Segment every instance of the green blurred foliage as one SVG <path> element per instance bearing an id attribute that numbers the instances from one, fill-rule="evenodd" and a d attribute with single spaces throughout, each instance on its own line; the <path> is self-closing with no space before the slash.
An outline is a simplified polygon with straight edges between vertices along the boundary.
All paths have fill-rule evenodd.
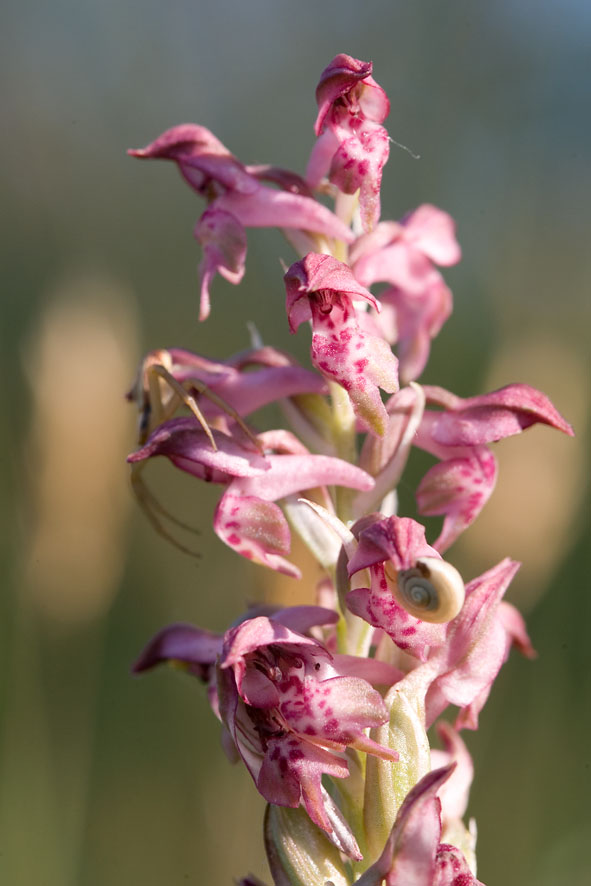
<path id="1" fill-rule="evenodd" d="M 0 604 L 0 882 L 25 886 L 157 886 L 190 883 L 226 884 L 250 870 L 265 877 L 261 835 L 263 806 L 245 772 L 224 760 L 216 721 L 196 681 L 166 670 L 141 679 L 130 677 L 130 664 L 152 633 L 171 620 L 189 620 L 221 631 L 247 602 L 266 597 L 270 579 L 223 548 L 209 528 L 216 492 L 162 470 L 155 481 L 168 505 L 198 524 L 200 559 L 187 558 L 158 538 L 136 510 L 119 542 L 127 552 L 112 600 L 88 619 L 61 620 L 41 605 L 27 576 L 37 462 L 25 442 L 31 427 L 31 337 L 64 281 L 94 277 L 111 281 L 137 310 L 141 351 L 178 344 L 220 358 L 247 345 L 246 323 L 253 319 L 264 339 L 307 359 L 305 334 L 291 340 L 286 327 L 279 257 L 291 261 L 289 246 L 272 231 L 250 231 L 247 276 L 239 290 L 216 280 L 212 316 L 205 327 L 198 325 L 195 268 L 200 255 L 191 233 L 201 205 L 167 164 L 143 164 L 126 158 L 125 148 L 145 144 L 166 127 L 185 120 L 208 125 L 244 162 L 271 162 L 303 172 L 313 137 L 314 91 L 319 73 L 337 51 L 373 59 L 375 76 L 391 95 L 390 133 L 422 157 L 419 161 L 394 146 L 384 179 L 383 215 L 392 218 L 427 200 L 450 211 L 456 217 L 465 260 L 447 274 L 457 309 L 436 343 L 425 379 L 467 395 L 482 390 L 498 351 L 546 336 L 574 361 L 574 377 L 552 365 L 556 404 L 571 419 L 567 391 L 585 390 L 588 320 L 589 126 L 585 108 L 590 12 L 583 0 L 485 4 L 462 0 L 371 0 L 366 4 L 221 0 L 215 7 L 186 0 L 83 4 L 25 0 L 6 12 L 0 64 L 6 89 L 2 167 L 3 409 L 0 555 L 5 579 Z M 478 819 L 480 878 L 490 886 L 583 884 L 589 832 L 589 573 L 585 513 L 566 509 L 565 546 L 535 593 L 528 621 L 540 658 L 534 663 L 512 657 L 494 688 L 477 733 L 467 736 L 477 767 L 470 813 Z M 485 554 L 459 553 L 478 572 L 491 565 Z M 559 477 L 570 457 L 567 440 L 553 469 Z M 419 464 L 406 478 L 407 513 Z M 119 389 L 113 391 L 113 414 L 124 407 Z M 102 415 L 105 438 L 113 417 Z M 56 411 L 65 391 L 54 390 Z M 585 439 L 585 414 L 576 430 Z M 127 451 L 135 444 L 130 423 Z"/>

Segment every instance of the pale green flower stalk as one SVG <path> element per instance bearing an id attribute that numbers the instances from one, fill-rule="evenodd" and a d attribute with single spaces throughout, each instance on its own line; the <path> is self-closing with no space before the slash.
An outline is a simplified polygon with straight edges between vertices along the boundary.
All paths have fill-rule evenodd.
<path id="1" fill-rule="evenodd" d="M 284 274 L 287 320 L 294 334 L 303 323 L 311 328 L 311 370 L 274 348 L 255 341 L 250 349 L 226 359 L 207 357 L 179 348 L 155 351 L 145 357 L 129 397 L 140 410 L 139 449 L 129 456 L 135 492 L 157 529 L 170 537 L 167 516 L 143 483 L 143 470 L 151 457 L 166 456 L 178 469 L 222 488 L 212 527 L 224 544 L 254 563 L 299 578 L 299 568 L 289 559 L 291 530 L 299 534 L 317 560 L 322 574 L 315 606 L 251 608 L 221 636 L 188 624 L 174 624 L 153 637 L 135 665 L 138 673 L 164 661 L 180 663 L 204 683 L 230 758 L 242 760 L 268 805 L 264 825 L 265 845 L 274 886 L 469 886 L 476 883 L 475 824 L 464 819 L 474 769 L 459 731 L 475 727 L 496 676 L 514 644 L 527 656 L 533 652 L 520 614 L 502 598 L 519 565 L 507 558 L 467 583 L 443 554 L 476 517 L 493 491 L 498 466 L 489 445 L 539 422 L 573 433 L 543 393 L 520 383 L 464 400 L 441 388 L 418 384 L 434 339 L 452 310 L 452 297 L 437 266 L 454 265 L 460 258 L 453 219 L 435 206 L 422 205 L 399 221 L 380 221 L 380 184 L 391 141 L 383 124 L 390 108 L 386 94 L 372 77 L 372 64 L 339 54 L 322 73 L 317 90 L 316 139 L 304 177 L 276 167 L 243 165 L 205 127 L 187 124 L 172 128 L 133 156 L 174 160 L 186 182 L 208 203 L 194 230 L 203 254 L 199 269 L 201 322 L 211 311 L 210 287 L 216 272 L 238 285 L 245 271 L 247 227 L 280 226 L 299 257 Z M 423 524 L 398 512 L 396 491 L 413 445 L 435 458 L 416 490 L 418 515 L 443 517 L 439 536 L 428 543 Z M 249 418 L 262 405 L 280 402 L 290 428 L 258 429 Z M 432 750 L 427 730 L 434 725 L 442 748 Z M 441 716 L 451 705 L 457 709 L 453 726 Z M 317 200 L 318 195 L 334 199 L 333 211 Z M 241 886 L 262 886 L 252 875 Z"/>

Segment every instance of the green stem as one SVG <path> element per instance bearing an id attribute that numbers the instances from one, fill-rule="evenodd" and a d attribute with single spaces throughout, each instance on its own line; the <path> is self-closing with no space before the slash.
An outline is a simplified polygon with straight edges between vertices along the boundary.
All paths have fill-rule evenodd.
<path id="1" fill-rule="evenodd" d="M 341 459 L 355 465 L 357 461 L 355 417 L 348 395 L 341 385 L 335 382 L 330 382 L 329 386 L 332 402 L 332 436 L 337 454 Z M 345 524 L 352 516 L 352 504 L 355 494 L 353 490 L 338 487 L 335 495 L 336 513 Z"/>

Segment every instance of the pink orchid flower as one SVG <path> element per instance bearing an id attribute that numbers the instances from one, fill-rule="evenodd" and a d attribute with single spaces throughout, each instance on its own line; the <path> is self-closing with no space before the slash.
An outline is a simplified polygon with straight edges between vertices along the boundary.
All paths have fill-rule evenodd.
<path id="1" fill-rule="evenodd" d="M 382 520 L 376 514 L 371 523 L 366 519 L 359 535 L 359 546 L 347 566 L 349 576 L 354 576 L 362 570 L 369 569 L 371 587 L 356 587 L 347 594 L 347 605 L 350 610 L 373 626 L 384 630 L 399 648 L 422 661 L 426 660 L 430 650 L 443 644 L 446 639 L 446 622 L 456 617 L 464 602 L 464 583 L 454 567 L 444 561 L 438 551 L 426 543 L 424 526 L 411 519 L 394 516 Z"/>
<path id="2" fill-rule="evenodd" d="M 132 667 L 133 673 L 140 673 L 164 663 L 173 663 L 184 668 L 207 685 L 207 693 L 213 711 L 220 720 L 217 685 L 216 663 L 223 650 L 224 634 L 212 632 L 187 623 L 180 622 L 169 625 L 158 632 L 148 643 Z M 337 621 L 336 612 L 317 606 L 271 607 L 257 606 L 248 609 L 239 622 L 264 615 L 298 633 L 308 633 L 313 627 L 332 625 Z M 385 678 L 385 674 L 379 673 L 378 677 Z"/>
<path id="3" fill-rule="evenodd" d="M 427 725 L 431 724 L 450 703 L 461 708 L 457 723 L 459 727 L 476 728 L 479 712 L 487 699 L 490 688 L 512 645 L 516 645 L 527 655 L 533 654 L 523 622 L 515 609 L 500 602 L 519 566 L 508 558 L 464 587 L 458 572 L 425 542 L 424 527 L 409 518 L 390 517 L 375 520 L 360 531 L 358 547 L 348 564 L 348 575 L 354 576 L 363 569 L 369 569 L 371 586 L 354 588 L 347 594 L 347 605 L 350 610 L 373 626 L 386 632 L 398 647 L 423 663 L 421 673 L 426 697 Z M 442 612 L 440 622 L 431 623 L 424 618 L 439 618 L 439 608 Z"/>
<path id="4" fill-rule="evenodd" d="M 244 350 L 221 363 L 181 348 L 160 349 L 149 352 L 142 360 L 133 386 L 126 396 L 128 400 L 137 403 L 140 414 L 141 443 L 145 440 L 146 432 L 153 431 L 164 419 L 170 419 L 183 404 L 177 391 L 170 384 L 166 385 L 162 379 L 153 379 L 150 374 L 154 366 L 159 366 L 197 402 L 203 416 L 210 421 L 216 420 L 216 428 L 229 432 L 234 415 L 245 417 L 270 403 L 300 394 L 326 394 L 326 383 L 317 374 L 300 366 L 291 356 L 269 346 Z"/>
<path id="5" fill-rule="evenodd" d="M 441 842 L 441 803 L 437 794 L 453 771 L 453 764 L 433 771 L 424 776 L 408 794 L 400 809 L 382 855 L 356 882 L 356 886 L 436 886 L 484 886 L 473 875 L 465 858 L 456 847 Z"/>
<path id="6" fill-rule="evenodd" d="M 302 803 L 313 821 L 346 853 L 356 859 L 362 858 L 354 837 L 321 783 L 322 774 L 345 779 L 349 769 L 343 753 L 349 747 L 396 761 L 396 752 L 377 744 L 365 735 L 367 729 L 385 723 L 389 715 L 381 697 L 365 677 L 369 675 L 374 682 L 390 682 L 393 670 L 384 664 L 330 654 L 323 644 L 299 631 L 337 622 L 337 613 L 318 607 L 293 607 L 271 615 L 246 619 L 220 637 L 187 625 L 173 625 L 158 634 L 141 655 L 133 669 L 138 673 L 167 660 L 182 662 L 210 685 L 210 700 L 217 716 L 221 719 L 239 756 L 243 759 L 260 793 L 271 803 L 295 808 Z M 210 675 L 217 661 L 217 694 Z"/>
<path id="7" fill-rule="evenodd" d="M 193 124 L 181 124 L 166 131 L 145 148 L 127 151 L 130 155 L 144 159 L 168 159 L 176 162 L 182 175 L 189 185 L 208 201 L 208 207 L 195 228 L 195 236 L 203 247 L 203 258 L 199 270 L 201 302 L 199 320 L 205 320 L 209 314 L 210 306 L 209 285 L 215 273 L 219 273 L 232 283 L 237 284 L 243 277 L 246 252 L 245 227 L 276 227 L 314 233 L 349 243 L 353 238 L 350 229 L 324 206 L 305 193 L 306 186 L 295 189 L 292 183 L 298 178 L 292 174 L 269 171 L 268 167 L 248 167 L 239 162 L 207 128 Z M 260 183 L 266 178 L 279 184 L 287 190 L 277 190 Z"/>
<path id="8" fill-rule="evenodd" d="M 441 412 L 425 411 L 415 443 L 443 461 L 429 470 L 419 485 L 416 495 L 420 513 L 426 516 L 445 515 L 441 533 L 434 545 L 440 551 L 446 550 L 477 516 L 493 491 L 497 472 L 496 459 L 488 448 L 487 444 L 521 432 L 536 423 L 546 424 L 569 435 L 573 434 L 572 429 L 544 394 L 526 384 L 512 384 L 488 394 L 464 399 L 437 387 L 426 386 L 425 390 L 428 404 L 443 407 Z"/>
<path id="9" fill-rule="evenodd" d="M 261 617 L 244 623 L 227 634 L 220 663 L 220 710 L 224 721 L 259 790 L 268 801 L 277 805 L 296 807 L 302 802 L 313 821 L 333 839 L 337 836 L 321 781 L 323 773 L 342 779 L 348 775 L 348 766 L 341 754 L 348 746 L 392 760 L 397 759 L 397 753 L 378 745 L 366 736 L 365 729 L 385 722 L 388 714 L 380 695 L 362 678 L 340 675 L 332 656 L 317 642 Z M 349 852 L 355 858 L 361 857 L 351 833 Z"/>
<path id="10" fill-rule="evenodd" d="M 383 434 L 387 423 L 387 414 L 379 392 L 380 388 L 390 393 L 398 389 L 397 361 L 384 339 L 366 334 L 360 327 L 354 302 L 361 300 L 377 308 L 377 301 L 355 278 L 347 265 L 327 255 L 310 253 L 303 259 L 293 264 L 284 275 L 287 297 L 287 313 L 291 331 L 295 332 L 303 321 L 312 320 L 312 337 L 311 358 L 314 365 L 327 379 L 338 382 L 347 392 L 357 416 L 364 426 L 379 435 Z"/>
<path id="11" fill-rule="evenodd" d="M 429 469 L 420 482 L 416 492 L 419 513 L 428 516 L 444 516 L 442 531 L 433 546 L 442 554 L 476 518 L 492 494 L 497 477 L 497 461 L 488 444 L 518 433 L 537 423 L 545 424 L 572 436 L 573 430 L 543 393 L 525 384 L 512 384 L 491 393 L 471 398 L 461 398 L 439 387 L 427 386 L 423 388 L 428 406 L 440 407 L 425 410 L 412 440 L 413 444 L 435 456 L 440 461 Z M 366 438 L 360 461 L 362 466 L 369 467 L 376 478 L 375 493 L 377 501 L 390 490 L 388 465 L 397 457 L 397 451 L 417 395 L 413 388 L 405 388 L 393 396 L 386 406 L 390 420 L 382 443 Z"/>
<path id="12" fill-rule="evenodd" d="M 151 434 L 144 446 L 128 457 L 128 462 L 136 464 L 157 456 L 166 456 L 176 467 L 205 481 L 225 485 L 226 489 L 216 509 L 213 529 L 222 541 L 246 558 L 294 577 L 300 577 L 300 571 L 284 557 L 290 550 L 290 530 L 286 519 L 276 501 L 306 490 L 334 485 L 363 490 L 371 489 L 374 481 L 367 473 L 343 460 L 329 456 L 310 454 L 302 444 L 286 431 L 267 432 L 258 436 L 258 442 L 266 452 L 261 453 L 239 427 L 231 435 L 213 428 L 212 433 L 217 448 L 213 449 L 207 436 L 193 417 L 167 420 Z"/>
<path id="13" fill-rule="evenodd" d="M 460 709 L 455 724 L 456 729 L 464 728 L 477 729 L 478 715 L 485 703 L 493 683 L 502 665 L 506 660 L 513 645 L 529 658 L 534 655 L 523 621 L 515 609 L 502 599 L 520 565 L 507 558 L 466 585 L 464 602 L 458 615 L 446 624 L 436 626 L 443 629 L 443 638 L 437 636 L 431 648 L 419 643 L 423 633 L 415 631 L 409 643 L 400 628 L 397 609 L 388 606 L 385 587 L 353 590 L 348 596 L 347 604 L 353 611 L 390 636 L 398 646 L 418 659 L 417 664 L 408 663 L 409 671 L 399 682 L 402 691 L 407 683 L 410 692 L 424 699 L 427 727 L 433 724 L 451 703 Z M 359 557 L 360 565 L 366 557 Z M 367 552 L 373 557 L 366 543 Z M 359 565 L 353 561 L 353 568 Z"/>
<path id="14" fill-rule="evenodd" d="M 425 204 L 406 216 L 401 222 L 382 222 L 373 231 L 358 238 L 350 249 L 350 259 L 354 274 L 363 285 L 368 287 L 377 282 L 387 282 L 390 287 L 379 295 L 380 303 L 386 308 L 376 321 L 384 337 L 392 344 L 397 344 L 401 378 L 406 382 L 416 379 L 424 369 L 429 355 L 431 341 L 439 332 L 452 311 L 452 295 L 435 265 L 450 266 L 460 261 L 461 251 L 455 237 L 455 225 L 451 216 L 435 207 Z"/>
<path id="15" fill-rule="evenodd" d="M 316 92 L 319 111 L 315 125 L 315 132 L 318 137 L 308 164 L 307 180 L 315 188 L 325 176 L 345 194 L 359 193 L 362 224 L 366 231 L 371 230 L 380 217 L 380 192 L 382 171 L 389 155 L 389 135 L 381 124 L 389 112 L 389 101 L 384 91 L 371 76 L 372 64 L 341 54 L 336 56 L 322 73 Z"/>

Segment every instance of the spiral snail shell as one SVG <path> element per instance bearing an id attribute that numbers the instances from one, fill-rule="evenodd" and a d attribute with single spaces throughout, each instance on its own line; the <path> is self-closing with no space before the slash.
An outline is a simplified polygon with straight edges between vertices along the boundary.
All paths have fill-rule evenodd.
<path id="1" fill-rule="evenodd" d="M 465 595 L 463 579 L 457 569 L 446 561 L 433 557 L 424 557 L 416 561 L 416 566 L 405 570 L 395 571 L 390 563 L 386 563 L 385 570 L 389 586 L 397 603 L 413 616 L 429 623 L 444 623 L 450 621 L 458 615 L 463 605 Z"/>

